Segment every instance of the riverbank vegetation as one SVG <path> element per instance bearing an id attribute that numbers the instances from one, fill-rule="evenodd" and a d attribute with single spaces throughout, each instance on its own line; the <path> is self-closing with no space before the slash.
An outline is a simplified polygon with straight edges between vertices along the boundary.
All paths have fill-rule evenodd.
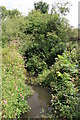
<path id="1" fill-rule="evenodd" d="M 52 112 L 51 116 L 55 119 L 67 120 L 68 119 L 72 120 L 76 120 L 80 118 L 80 84 L 79 71 L 80 65 L 79 54 L 79 46 L 77 40 L 77 30 L 70 26 L 69 22 L 68 21 L 65 17 L 66 13 L 69 12 L 68 6 L 67 8 L 68 3 L 62 5 L 62 4 L 57 5 L 57 10 L 55 6 L 51 8 L 51 12 L 50 14 L 48 13 L 49 5 L 46 3 L 40 2 L 34 4 L 35 8 L 35 9 L 31 11 L 28 15 L 29 16 L 24 16 L 17 10 L 6 10 L 6 8 L 2 6 L 2 46 L 3 64 L 2 71 L 3 69 L 2 92 L 3 95 L 2 100 L 2 114 L 4 118 L 8 117 L 10 118 L 17 117 L 15 116 L 20 117 L 21 113 L 23 113 L 30 110 L 30 108 L 25 100 L 29 95 L 31 95 L 30 91 L 30 87 L 25 85 L 25 81 L 26 79 L 24 73 L 24 64 L 27 72 L 27 82 L 31 84 L 38 85 L 36 84 L 41 85 L 46 87 L 50 87 L 51 91 L 52 101 L 51 99 Z M 23 61 L 22 56 L 27 58 Z M 45 7 L 39 7 L 43 5 Z"/>
<path id="2" fill-rule="evenodd" d="M 26 101 L 26 97 L 27 98 L 31 95 L 30 91 L 30 87 L 25 84 L 25 79 L 26 79 L 25 75 L 24 62 L 21 56 L 16 50 L 15 48 L 11 47 L 5 47 L 7 48 L 3 48 L 2 53 L 2 59 L 3 63 L 2 68 L 2 117 L 5 118 L 15 118 L 15 116 L 20 117 L 20 116 L 22 112 L 24 113 L 25 111 L 29 111 L 30 109 L 30 108 L 27 103 Z"/>

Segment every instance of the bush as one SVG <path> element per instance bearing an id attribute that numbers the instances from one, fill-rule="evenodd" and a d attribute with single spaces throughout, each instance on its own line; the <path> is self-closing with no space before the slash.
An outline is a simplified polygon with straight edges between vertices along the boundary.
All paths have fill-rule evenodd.
<path id="1" fill-rule="evenodd" d="M 80 108 L 79 109 L 80 102 L 79 98 L 80 92 L 79 94 L 80 89 L 79 85 L 78 70 L 79 66 L 78 61 L 78 57 L 76 49 L 74 48 L 71 52 L 69 51 L 64 52 L 63 55 L 58 55 L 58 58 L 56 58 L 56 62 L 55 62 L 54 66 L 51 67 L 51 69 L 46 71 L 46 74 L 43 70 L 43 74 L 40 74 L 38 78 L 38 81 L 45 85 L 45 84 L 49 86 L 50 85 L 52 89 L 53 94 L 52 95 L 52 99 L 51 101 L 53 109 L 53 116 L 54 114 L 56 119 L 59 118 L 64 119 L 62 118 L 71 119 L 79 119 L 80 115 L 79 116 L 80 112 L 79 114 Z"/>
<path id="2" fill-rule="evenodd" d="M 59 15 L 59 14 L 50 15 L 46 13 L 47 14 L 42 14 L 40 13 L 42 12 L 38 11 L 35 10 L 30 13 L 29 14 L 25 19 L 26 27 L 25 25 L 24 33 L 26 36 L 26 40 L 25 40 L 21 51 L 24 50 L 25 50 L 24 52 L 27 57 L 27 66 L 28 70 L 29 70 L 35 73 L 40 74 L 44 69 L 43 70 L 40 66 L 41 65 L 41 66 L 43 65 L 42 64 L 39 64 L 41 60 L 42 61 L 44 62 L 42 63 L 45 63 L 48 67 L 52 65 L 55 61 L 55 56 L 56 58 L 58 54 L 62 54 L 63 53 L 65 49 L 65 45 L 66 41 L 70 40 L 69 39 L 68 34 L 68 32 L 72 30 L 71 29 L 69 25 L 68 24 L 66 19 L 62 19 Z M 36 61 L 39 65 L 39 66 L 38 65 L 37 68 L 38 69 L 38 67 L 40 68 L 42 69 L 36 71 L 36 66 L 34 62 L 32 63 L 30 63 L 30 61 L 32 62 L 34 58 L 34 55 L 36 58 L 36 56 L 38 57 Z M 44 66 L 43 68 L 46 66 L 44 64 Z M 66 30 L 65 28 L 66 25 Z M 39 59 L 40 57 L 40 60 Z"/>
<path id="3" fill-rule="evenodd" d="M 47 68 L 47 66 L 45 62 L 37 56 L 33 55 L 34 56 L 30 59 L 28 61 L 26 65 L 26 66 L 29 72 L 30 70 L 32 74 L 32 75 L 36 75 L 40 73 L 40 72 L 46 68 Z"/>
<path id="4" fill-rule="evenodd" d="M 55 69 L 53 73 L 54 79 L 51 83 L 50 85 L 51 85 L 53 91 L 52 100 L 51 99 L 53 109 L 53 113 L 57 116 L 61 118 L 72 119 L 79 119 L 80 116 L 79 115 L 80 113 L 77 111 L 80 111 L 80 108 L 78 107 L 80 103 L 79 96 L 78 96 L 80 88 L 79 89 L 79 85 L 78 81 L 79 83 L 78 79 L 79 81 L 78 74 L 78 68 L 77 53 L 76 49 L 73 49 L 71 52 L 71 54 L 69 51 L 64 53 L 62 56 L 58 55 L 58 60 L 57 58 L 56 62 L 54 66 L 54 70 Z"/>

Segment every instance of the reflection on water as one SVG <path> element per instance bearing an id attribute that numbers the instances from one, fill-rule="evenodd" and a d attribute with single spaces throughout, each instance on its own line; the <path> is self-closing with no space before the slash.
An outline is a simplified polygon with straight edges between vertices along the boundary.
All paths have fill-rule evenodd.
<path id="1" fill-rule="evenodd" d="M 34 95 L 27 99 L 27 101 L 30 107 L 31 107 L 31 111 L 29 113 L 25 113 L 22 117 L 23 118 L 34 118 L 38 116 L 39 118 L 42 112 L 45 114 L 48 112 L 49 108 L 48 106 L 49 106 L 51 98 L 50 94 L 48 89 L 43 87 L 37 86 L 32 86 L 32 88 L 34 91 Z"/>

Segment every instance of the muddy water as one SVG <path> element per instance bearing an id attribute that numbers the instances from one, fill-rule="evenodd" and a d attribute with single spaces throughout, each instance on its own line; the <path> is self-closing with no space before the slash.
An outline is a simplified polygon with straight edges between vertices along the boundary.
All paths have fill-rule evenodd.
<path id="1" fill-rule="evenodd" d="M 29 97 L 27 100 L 28 103 L 31 108 L 30 112 L 28 113 L 23 113 L 25 114 L 21 117 L 24 118 L 34 118 L 38 116 L 39 118 L 43 112 L 43 114 L 47 114 L 47 111 L 48 113 L 51 109 L 49 106 L 51 98 L 50 94 L 48 89 L 43 87 L 37 86 L 32 86 L 32 88 L 34 91 L 34 92 L 33 96 Z"/>

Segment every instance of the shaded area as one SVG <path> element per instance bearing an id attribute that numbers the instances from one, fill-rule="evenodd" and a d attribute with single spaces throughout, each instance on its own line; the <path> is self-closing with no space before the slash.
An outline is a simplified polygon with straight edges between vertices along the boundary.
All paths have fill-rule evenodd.
<path id="1" fill-rule="evenodd" d="M 42 113 L 46 115 L 48 111 L 49 112 L 51 109 L 51 107 L 49 107 L 51 98 L 50 94 L 48 89 L 43 87 L 37 86 L 32 86 L 32 88 L 34 91 L 33 97 L 32 95 L 29 99 L 28 97 L 27 101 L 28 103 L 31 108 L 31 111 L 28 113 L 24 113 L 24 115 L 22 115 L 22 120 L 25 118 L 30 118 L 41 117 L 41 115 Z"/>

